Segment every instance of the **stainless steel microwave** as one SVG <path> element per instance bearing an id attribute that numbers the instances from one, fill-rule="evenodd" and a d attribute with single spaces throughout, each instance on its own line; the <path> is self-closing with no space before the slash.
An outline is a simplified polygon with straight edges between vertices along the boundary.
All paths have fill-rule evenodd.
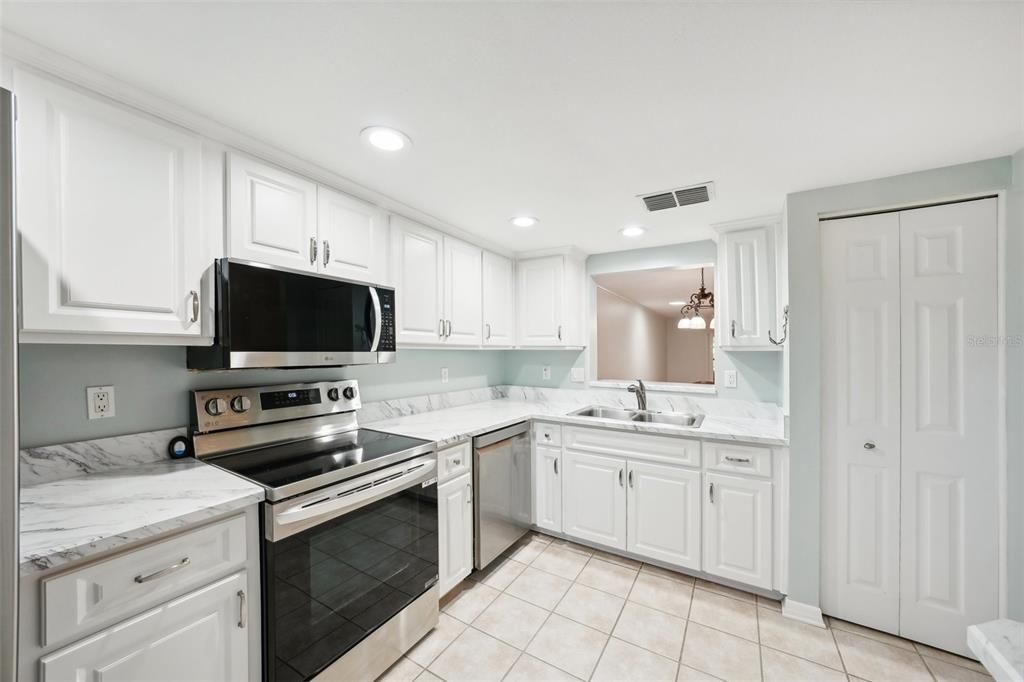
<path id="1" fill-rule="evenodd" d="M 214 301 L 214 344 L 208 347 L 188 347 L 187 368 L 201 370 L 224 369 L 343 366 L 394 362 L 396 358 L 395 335 L 395 290 L 391 288 L 226 258 L 216 260 L 204 281 L 204 299 Z"/>

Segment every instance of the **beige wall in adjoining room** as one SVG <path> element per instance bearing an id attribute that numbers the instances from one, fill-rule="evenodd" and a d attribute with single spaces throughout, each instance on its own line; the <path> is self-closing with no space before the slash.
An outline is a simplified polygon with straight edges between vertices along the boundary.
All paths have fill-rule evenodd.
<path id="1" fill-rule="evenodd" d="M 682 329 L 677 328 L 677 320 L 667 319 L 665 325 L 666 347 L 666 381 L 685 383 L 713 383 L 712 340 L 713 330 L 707 329 L 702 330 Z"/>
<path id="2" fill-rule="evenodd" d="M 666 349 L 665 318 L 632 301 L 621 297 L 605 289 L 597 287 L 598 380 L 630 380 L 638 378 L 647 381 L 666 381 Z"/>

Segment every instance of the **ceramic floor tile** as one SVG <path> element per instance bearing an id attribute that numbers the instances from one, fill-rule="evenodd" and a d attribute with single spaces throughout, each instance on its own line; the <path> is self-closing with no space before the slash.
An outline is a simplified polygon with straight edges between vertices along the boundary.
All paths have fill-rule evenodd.
<path id="1" fill-rule="evenodd" d="M 518 650 L 490 636 L 469 627 L 428 666 L 429 671 L 448 682 L 471 681 L 500 680 L 511 667 L 520 653 Z"/>
<path id="2" fill-rule="evenodd" d="M 639 561 L 600 550 L 592 550 L 592 557 L 638 571 L 643 564 Z"/>
<path id="3" fill-rule="evenodd" d="M 614 636 L 678 662 L 688 622 L 683 619 L 639 604 L 627 602 L 613 631 Z"/>
<path id="4" fill-rule="evenodd" d="M 841 630 L 886 643 L 901 648 L 911 650 L 915 650 L 914 644 L 908 640 L 883 632 L 845 621 L 829 617 L 828 620 L 829 627 L 836 630 Z"/>
<path id="5" fill-rule="evenodd" d="M 782 609 L 781 601 L 764 597 L 757 595 L 755 600 L 759 608 L 766 608 L 781 613 Z"/>
<path id="6" fill-rule="evenodd" d="M 481 571 L 476 571 L 470 575 L 469 580 L 482 583 L 498 590 L 504 590 L 526 568 L 526 564 L 507 558 L 497 560 Z"/>
<path id="7" fill-rule="evenodd" d="M 846 669 L 849 674 L 876 682 L 913 682 L 919 680 L 926 682 L 933 678 L 916 651 L 898 647 L 840 630 L 835 630 L 834 635 Z"/>
<path id="8" fill-rule="evenodd" d="M 411 682 L 422 673 L 423 668 L 408 658 L 403 657 L 386 671 L 383 675 L 378 678 L 377 682 Z"/>
<path id="9" fill-rule="evenodd" d="M 415 682 L 445 682 L 439 678 L 428 670 L 424 670 L 415 680 Z"/>
<path id="10" fill-rule="evenodd" d="M 844 669 L 831 630 L 820 628 L 791 619 L 768 609 L 762 608 L 758 610 L 760 643 L 765 646 L 780 650 L 837 670 Z"/>
<path id="11" fill-rule="evenodd" d="M 571 586 L 572 582 L 566 579 L 528 566 L 506 589 L 507 593 L 514 596 L 546 609 L 553 609 Z"/>
<path id="12" fill-rule="evenodd" d="M 938 682 L 991 682 L 992 678 L 987 672 L 980 672 L 945 661 L 925 656 L 924 661 L 927 666 Z"/>
<path id="13" fill-rule="evenodd" d="M 661 610 L 683 618 L 687 618 L 691 608 L 691 599 L 694 590 L 689 583 L 667 579 L 654 574 L 641 572 L 637 577 L 628 598 L 630 601 Z"/>
<path id="14" fill-rule="evenodd" d="M 522 563 L 529 564 L 550 544 L 550 540 L 539 535 L 533 534 L 524 537 L 506 552 L 505 556 Z"/>
<path id="15" fill-rule="evenodd" d="M 709 674 L 686 665 L 680 664 L 676 679 L 676 682 L 716 682 L 720 679 Z"/>
<path id="16" fill-rule="evenodd" d="M 608 562 L 595 556 L 589 560 L 587 564 L 576 579 L 577 583 L 583 584 L 617 596 L 625 598 L 629 593 L 635 579 L 638 574 L 637 570 Z"/>
<path id="17" fill-rule="evenodd" d="M 466 624 L 442 612 L 439 616 L 438 625 L 416 644 L 406 655 L 410 659 L 422 667 L 426 667 L 452 642 L 467 628 Z"/>
<path id="18" fill-rule="evenodd" d="M 692 585 L 695 583 L 695 579 L 691 576 L 675 571 L 645 563 L 640 569 L 642 573 L 654 575 L 660 577 L 682 582 L 688 583 Z"/>
<path id="19" fill-rule="evenodd" d="M 618 682 L 622 681 L 653 682 L 670 682 L 675 679 L 677 671 L 677 662 L 613 637 L 609 641 L 591 678 L 592 682 Z"/>
<path id="20" fill-rule="evenodd" d="M 562 547 L 583 555 L 590 556 L 593 554 L 594 550 L 589 547 L 564 539 L 551 537 L 551 545 Z"/>
<path id="21" fill-rule="evenodd" d="M 475 620 L 472 626 L 518 649 L 524 649 L 549 615 L 549 611 L 506 594 L 500 594 Z"/>
<path id="22" fill-rule="evenodd" d="M 916 650 L 924 657 L 935 659 L 962 667 L 967 668 L 976 672 L 986 673 L 985 668 L 978 661 L 960 656 L 949 652 L 918 643 L 914 643 Z"/>
<path id="23" fill-rule="evenodd" d="M 754 641 L 758 641 L 757 610 L 755 604 L 746 602 L 703 590 L 698 589 L 694 592 L 689 614 L 689 620 Z"/>
<path id="24" fill-rule="evenodd" d="M 578 552 L 566 546 L 553 542 L 530 564 L 534 568 L 546 571 L 572 581 L 577 577 L 589 560 L 589 556 Z"/>
<path id="25" fill-rule="evenodd" d="M 756 604 L 756 595 L 743 591 L 708 581 L 697 579 L 695 582 L 695 588 L 730 597 L 736 599 L 750 603 Z"/>
<path id="26" fill-rule="evenodd" d="M 691 622 L 688 627 L 681 663 L 724 680 L 737 681 L 760 680 L 761 675 L 759 647 L 756 643 Z"/>
<path id="27" fill-rule="evenodd" d="M 762 668 L 765 682 L 847 682 L 845 673 L 819 665 L 807 660 L 768 648 L 762 647 L 761 651 L 762 661 Z"/>
<path id="28" fill-rule="evenodd" d="M 572 585 L 555 609 L 556 613 L 606 633 L 611 633 L 625 600 L 619 597 L 577 583 Z"/>
<path id="29" fill-rule="evenodd" d="M 531 655 L 562 670 L 582 679 L 589 679 L 601 655 L 608 637 L 603 633 L 570 620 L 556 614 L 552 614 L 531 642 L 526 651 Z"/>
<path id="30" fill-rule="evenodd" d="M 470 623 L 499 595 L 500 591 L 481 583 L 467 582 L 458 595 L 444 606 L 444 612 L 466 623 Z"/>
<path id="31" fill-rule="evenodd" d="M 516 662 L 505 678 L 505 682 L 576 682 L 577 678 L 534 657 L 524 653 Z"/>

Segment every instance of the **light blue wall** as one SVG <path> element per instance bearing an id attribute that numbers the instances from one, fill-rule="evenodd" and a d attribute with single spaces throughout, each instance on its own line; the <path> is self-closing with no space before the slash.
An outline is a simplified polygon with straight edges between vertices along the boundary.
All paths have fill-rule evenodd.
<path id="1" fill-rule="evenodd" d="M 1007 344 L 1007 435 L 1008 539 L 1008 616 L 1024 622 L 1024 493 L 1024 421 L 1021 417 L 1024 413 L 1024 347 L 1019 344 Z M 1012 183 L 1007 196 L 1006 282 L 1009 294 L 1007 300 L 1006 332 L 1010 338 L 1024 338 L 1024 268 L 1024 154 L 1024 150 L 1020 150 L 1012 158 Z"/>
<path id="2" fill-rule="evenodd" d="M 783 368 L 782 352 L 753 351 L 727 352 L 715 347 L 714 352 L 717 396 L 723 398 L 782 404 Z M 610 273 L 673 267 L 688 267 L 715 264 L 717 257 L 717 246 L 711 239 L 672 245 L 593 255 L 587 259 L 587 276 Z M 723 373 L 728 370 L 737 370 L 737 387 L 731 388 L 724 386 Z M 586 360 L 582 357 L 580 362 L 585 364 Z"/>
<path id="3" fill-rule="evenodd" d="M 570 370 L 574 367 L 585 367 L 585 352 L 580 350 L 539 350 L 516 350 L 506 351 L 505 359 L 506 383 L 516 385 L 558 388 L 584 388 L 585 384 L 570 381 Z M 551 380 L 542 379 L 544 366 L 551 367 Z"/>
<path id="4" fill-rule="evenodd" d="M 790 194 L 787 198 L 790 327 L 790 353 L 792 361 L 790 371 L 791 466 L 789 576 L 790 598 L 811 605 L 819 605 L 821 433 L 821 319 L 819 214 L 843 211 L 851 212 L 919 203 L 976 192 L 1001 190 L 1008 187 L 1011 177 L 1011 158 L 1004 157 L 875 180 Z M 1019 599 L 1024 566 L 1017 564 L 1010 572 Z M 1009 272 L 1017 271 L 1018 286 L 1009 288 L 1012 293 L 1021 292 L 1019 267 L 1021 260 L 1008 260 Z M 1017 411 L 1011 414 L 1010 422 L 1021 421 L 1018 402 Z M 1010 384 L 1020 383 L 1020 373 L 1011 376 Z M 1019 513 L 1014 523 L 1021 524 Z M 1019 449 L 1011 456 L 1020 457 Z"/>

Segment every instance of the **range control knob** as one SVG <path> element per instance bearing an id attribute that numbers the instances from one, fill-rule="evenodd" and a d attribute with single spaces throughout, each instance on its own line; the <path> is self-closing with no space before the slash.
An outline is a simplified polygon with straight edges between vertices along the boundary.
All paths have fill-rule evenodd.
<path id="1" fill-rule="evenodd" d="M 337 401 L 339 398 L 339 392 L 337 388 L 330 388 L 327 392 L 327 397 L 332 401 Z"/>
<path id="2" fill-rule="evenodd" d="M 205 411 L 212 416 L 218 416 L 224 414 L 227 409 L 227 402 L 222 398 L 213 398 L 206 401 L 205 406 Z"/>
<path id="3" fill-rule="evenodd" d="M 243 413 L 249 410 L 251 406 L 251 400 L 245 396 L 236 396 L 232 398 L 230 405 L 232 410 L 237 413 Z"/>
<path id="4" fill-rule="evenodd" d="M 343 389 L 343 393 L 344 397 L 348 400 L 352 400 L 357 396 L 357 392 L 355 386 L 348 386 Z"/>

